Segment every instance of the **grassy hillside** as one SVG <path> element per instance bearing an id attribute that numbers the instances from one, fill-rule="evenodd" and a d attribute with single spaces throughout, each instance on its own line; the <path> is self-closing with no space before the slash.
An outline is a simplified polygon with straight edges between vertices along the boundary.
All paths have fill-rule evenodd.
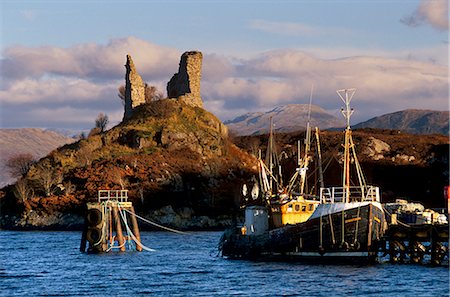
<path id="1" fill-rule="evenodd" d="M 175 100 L 164 99 L 140 106 L 136 109 L 132 118 L 107 131 L 59 148 L 33 166 L 24 180 L 32 191 L 24 200 L 14 194 L 14 187 L 5 188 L 1 199 L 2 215 L 6 213 L 15 213 L 23 218 L 31 210 L 40 213 L 44 216 L 54 213 L 80 213 L 85 203 L 97 200 L 97 191 L 101 189 L 128 189 L 130 198 L 138 210 L 143 213 L 169 205 L 176 210 L 188 207 L 191 214 L 216 217 L 222 214 L 229 214 L 235 206 L 236 195 L 243 180 L 254 175 L 256 171 L 255 159 L 229 142 L 226 127 L 212 114 L 200 108 L 189 106 Z M 45 185 L 47 176 L 51 182 L 51 186 Z M 25 226 L 34 224 L 25 220 Z"/>

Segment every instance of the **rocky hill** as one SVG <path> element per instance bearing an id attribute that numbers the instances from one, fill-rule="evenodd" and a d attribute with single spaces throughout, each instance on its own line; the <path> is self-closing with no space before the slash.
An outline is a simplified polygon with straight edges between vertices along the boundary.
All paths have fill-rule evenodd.
<path id="1" fill-rule="evenodd" d="M 9 169 L 7 168 L 6 164 L 9 159 L 20 154 L 30 154 L 37 160 L 46 155 L 51 151 L 61 146 L 76 141 L 72 138 L 70 138 L 55 132 L 36 128 L 23 128 L 19 129 L 0 129 L 0 187 L 4 186 L 15 181 L 16 177 L 12 176 Z"/>
<path id="2" fill-rule="evenodd" d="M 227 128 L 213 115 L 202 108 L 197 93 L 190 93 L 192 82 L 199 85 L 200 71 L 198 66 L 200 55 L 196 52 L 188 52 L 187 57 L 181 59 L 179 71 L 168 85 L 169 93 L 177 97 L 147 102 L 142 99 L 142 82 L 132 62 L 131 57 L 127 57 L 127 65 L 124 120 L 120 124 L 105 132 L 90 133 L 88 138 L 64 146 L 54 151 L 31 167 L 26 176 L 14 185 L 2 189 L 0 195 L 0 227 L 30 229 L 38 228 L 61 229 L 80 229 L 83 222 L 82 213 L 87 201 L 96 201 L 99 189 L 126 189 L 138 213 L 157 222 L 182 229 L 205 228 L 216 228 L 231 224 L 231 215 L 239 204 L 239 190 L 242 183 L 256 174 L 256 160 L 252 156 L 241 150 L 229 141 Z"/>
<path id="3" fill-rule="evenodd" d="M 402 198 L 423 203 L 427 207 L 446 208 L 442 189 L 449 183 L 449 140 L 447 135 L 415 135 L 392 130 L 370 129 L 361 129 L 352 131 L 358 157 L 368 182 L 381 187 L 382 195 L 382 202 L 391 202 L 398 198 Z M 344 136 L 343 132 L 337 131 L 321 131 L 320 136 L 320 143 L 323 160 L 324 176 L 325 185 L 332 186 L 340 185 L 342 181 L 342 143 Z M 305 132 L 295 132 L 291 133 L 279 133 L 274 136 L 278 152 L 282 156 L 283 176 L 288 179 L 295 170 L 297 157 L 297 140 L 303 141 Z M 257 154 L 259 149 L 264 154 L 268 140 L 268 135 L 258 135 L 254 136 L 243 136 L 233 138 L 236 145 L 253 154 Z M 312 153 L 310 167 L 309 187 L 317 189 L 315 163 L 317 159 L 314 155 L 315 145 L 312 145 Z M 352 178 L 356 181 L 356 175 Z"/>
<path id="4" fill-rule="evenodd" d="M 290 104 L 274 108 L 274 109 L 267 112 L 262 112 L 248 113 L 226 122 L 225 123 L 233 134 L 238 135 L 254 135 L 268 133 L 270 124 L 269 123 L 271 117 L 273 120 L 275 132 L 291 132 L 304 130 L 308 121 L 309 104 Z M 322 129 L 337 127 L 341 127 L 345 125 L 344 121 L 328 113 L 323 108 L 313 105 L 311 107 L 311 126 L 313 127 L 317 126 Z"/>
<path id="5" fill-rule="evenodd" d="M 264 153 L 268 135 L 243 136 L 231 138 L 225 125 L 212 114 L 202 108 L 200 93 L 201 63 L 202 55 L 198 52 L 186 52 L 181 58 L 178 72 L 168 81 L 167 90 L 170 98 L 148 102 L 145 98 L 145 85 L 130 57 L 127 57 L 125 81 L 125 106 L 123 122 L 107 131 L 91 131 L 89 137 L 56 149 L 33 165 L 23 178 L 14 184 L 0 189 L 0 228 L 19 229 L 82 229 L 85 202 L 97 201 L 98 189 L 127 189 L 137 212 L 147 218 L 162 224 L 182 229 L 208 229 L 229 226 L 242 201 L 240 191 L 242 185 L 257 176 L 257 162 L 255 156 L 260 148 Z M 352 132 L 368 181 L 382 187 L 383 203 L 401 197 L 423 202 L 427 207 L 443 207 L 442 189 L 449 181 L 449 141 L 447 135 L 413 135 L 391 130 L 366 129 Z M 342 132 L 327 131 L 320 133 L 325 171 L 325 184 L 330 185 L 340 185 Z M 295 170 L 297 155 L 297 141 L 305 138 L 302 132 L 277 133 L 276 142 L 281 151 L 283 171 L 286 177 Z M 272 110 L 275 126 L 298 126 L 285 114 L 307 114 L 307 107 L 289 106 Z M 265 113 L 253 117 L 255 123 L 261 122 L 261 131 L 268 126 L 270 116 Z M 311 117 L 327 119 L 335 125 L 332 118 L 317 107 L 313 107 Z M 314 160 L 311 161 L 310 178 L 314 177 Z M 297 123 L 302 126 L 307 122 L 304 118 Z M 235 121 L 245 123 L 246 119 Z M 312 120 L 313 127 L 318 124 Z"/>
<path id="6" fill-rule="evenodd" d="M 409 133 L 418 134 L 432 134 L 436 133 L 445 135 L 449 134 L 449 111 L 420 110 L 414 109 L 405 110 L 387 114 L 373 118 L 365 122 L 355 125 L 355 128 L 372 128 L 385 129 L 398 130 Z"/>

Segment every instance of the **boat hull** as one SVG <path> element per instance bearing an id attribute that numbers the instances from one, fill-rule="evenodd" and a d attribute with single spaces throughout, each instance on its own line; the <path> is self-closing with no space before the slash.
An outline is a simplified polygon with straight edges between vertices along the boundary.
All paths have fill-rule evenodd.
<path id="1" fill-rule="evenodd" d="M 366 203 L 353 207 L 348 207 L 336 212 L 323 212 L 318 216 L 313 216 L 306 222 L 293 225 L 288 225 L 274 229 L 260 235 L 241 235 L 238 229 L 226 231 L 221 240 L 220 247 L 223 255 L 230 258 L 267 259 L 325 262 L 330 263 L 334 262 L 375 263 L 378 250 L 378 244 L 384 232 L 384 213 L 379 203 Z"/>

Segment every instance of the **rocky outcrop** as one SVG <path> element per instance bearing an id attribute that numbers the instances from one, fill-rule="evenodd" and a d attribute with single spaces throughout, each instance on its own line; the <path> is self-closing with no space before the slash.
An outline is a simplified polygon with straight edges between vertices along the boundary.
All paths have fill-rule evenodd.
<path id="1" fill-rule="evenodd" d="M 125 82 L 125 106 L 124 119 L 127 119 L 131 117 L 133 109 L 140 105 L 145 103 L 145 84 L 141 77 L 138 73 L 135 67 L 132 59 L 130 55 L 127 55 L 126 69 Z"/>
<path id="2" fill-rule="evenodd" d="M 194 230 L 223 229 L 228 227 L 232 225 L 232 220 L 231 216 L 222 215 L 214 218 L 204 215 L 196 215 L 194 210 L 189 207 L 185 207 L 178 209 L 174 210 L 172 206 L 168 205 L 157 210 L 153 211 L 146 215 L 146 218 L 150 220 L 158 223 L 164 226 L 168 226 L 182 230 Z"/>
<path id="3" fill-rule="evenodd" d="M 371 137 L 368 138 L 367 144 L 364 148 L 363 153 L 374 160 L 377 160 L 384 159 L 384 153 L 388 153 L 390 150 L 390 145 L 383 141 L 379 139 L 375 138 L 371 136 Z"/>
<path id="4" fill-rule="evenodd" d="M 203 107 L 203 103 L 201 98 L 200 91 L 201 70 L 202 64 L 202 53 L 198 51 L 192 51 L 186 52 L 181 56 L 178 73 L 175 73 L 167 85 L 167 94 L 169 98 L 175 98 L 192 106 Z"/>
<path id="5" fill-rule="evenodd" d="M 68 213 L 64 213 L 57 211 L 52 213 L 30 210 L 23 213 L 19 216 L 15 215 L 5 215 L 0 218 L 0 226 L 7 229 L 30 230 L 62 230 L 66 231 L 71 230 L 82 230 L 84 223 L 84 218 L 81 214 Z"/>

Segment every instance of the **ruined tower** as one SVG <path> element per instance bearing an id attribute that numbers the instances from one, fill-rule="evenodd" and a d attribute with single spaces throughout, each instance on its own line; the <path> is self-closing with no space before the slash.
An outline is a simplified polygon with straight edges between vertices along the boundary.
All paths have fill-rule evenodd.
<path id="1" fill-rule="evenodd" d="M 145 103 L 145 84 L 141 77 L 136 70 L 132 59 L 130 55 L 127 55 L 127 61 L 125 67 L 126 67 L 125 84 L 125 105 L 124 120 L 130 117 L 134 108 L 140 105 Z"/>
<path id="2" fill-rule="evenodd" d="M 169 98 L 179 98 L 177 99 L 193 106 L 203 107 L 203 103 L 201 98 L 200 91 L 201 70 L 202 64 L 202 53 L 198 51 L 191 51 L 183 53 L 181 57 L 178 73 L 175 73 L 167 85 L 167 94 Z"/>

